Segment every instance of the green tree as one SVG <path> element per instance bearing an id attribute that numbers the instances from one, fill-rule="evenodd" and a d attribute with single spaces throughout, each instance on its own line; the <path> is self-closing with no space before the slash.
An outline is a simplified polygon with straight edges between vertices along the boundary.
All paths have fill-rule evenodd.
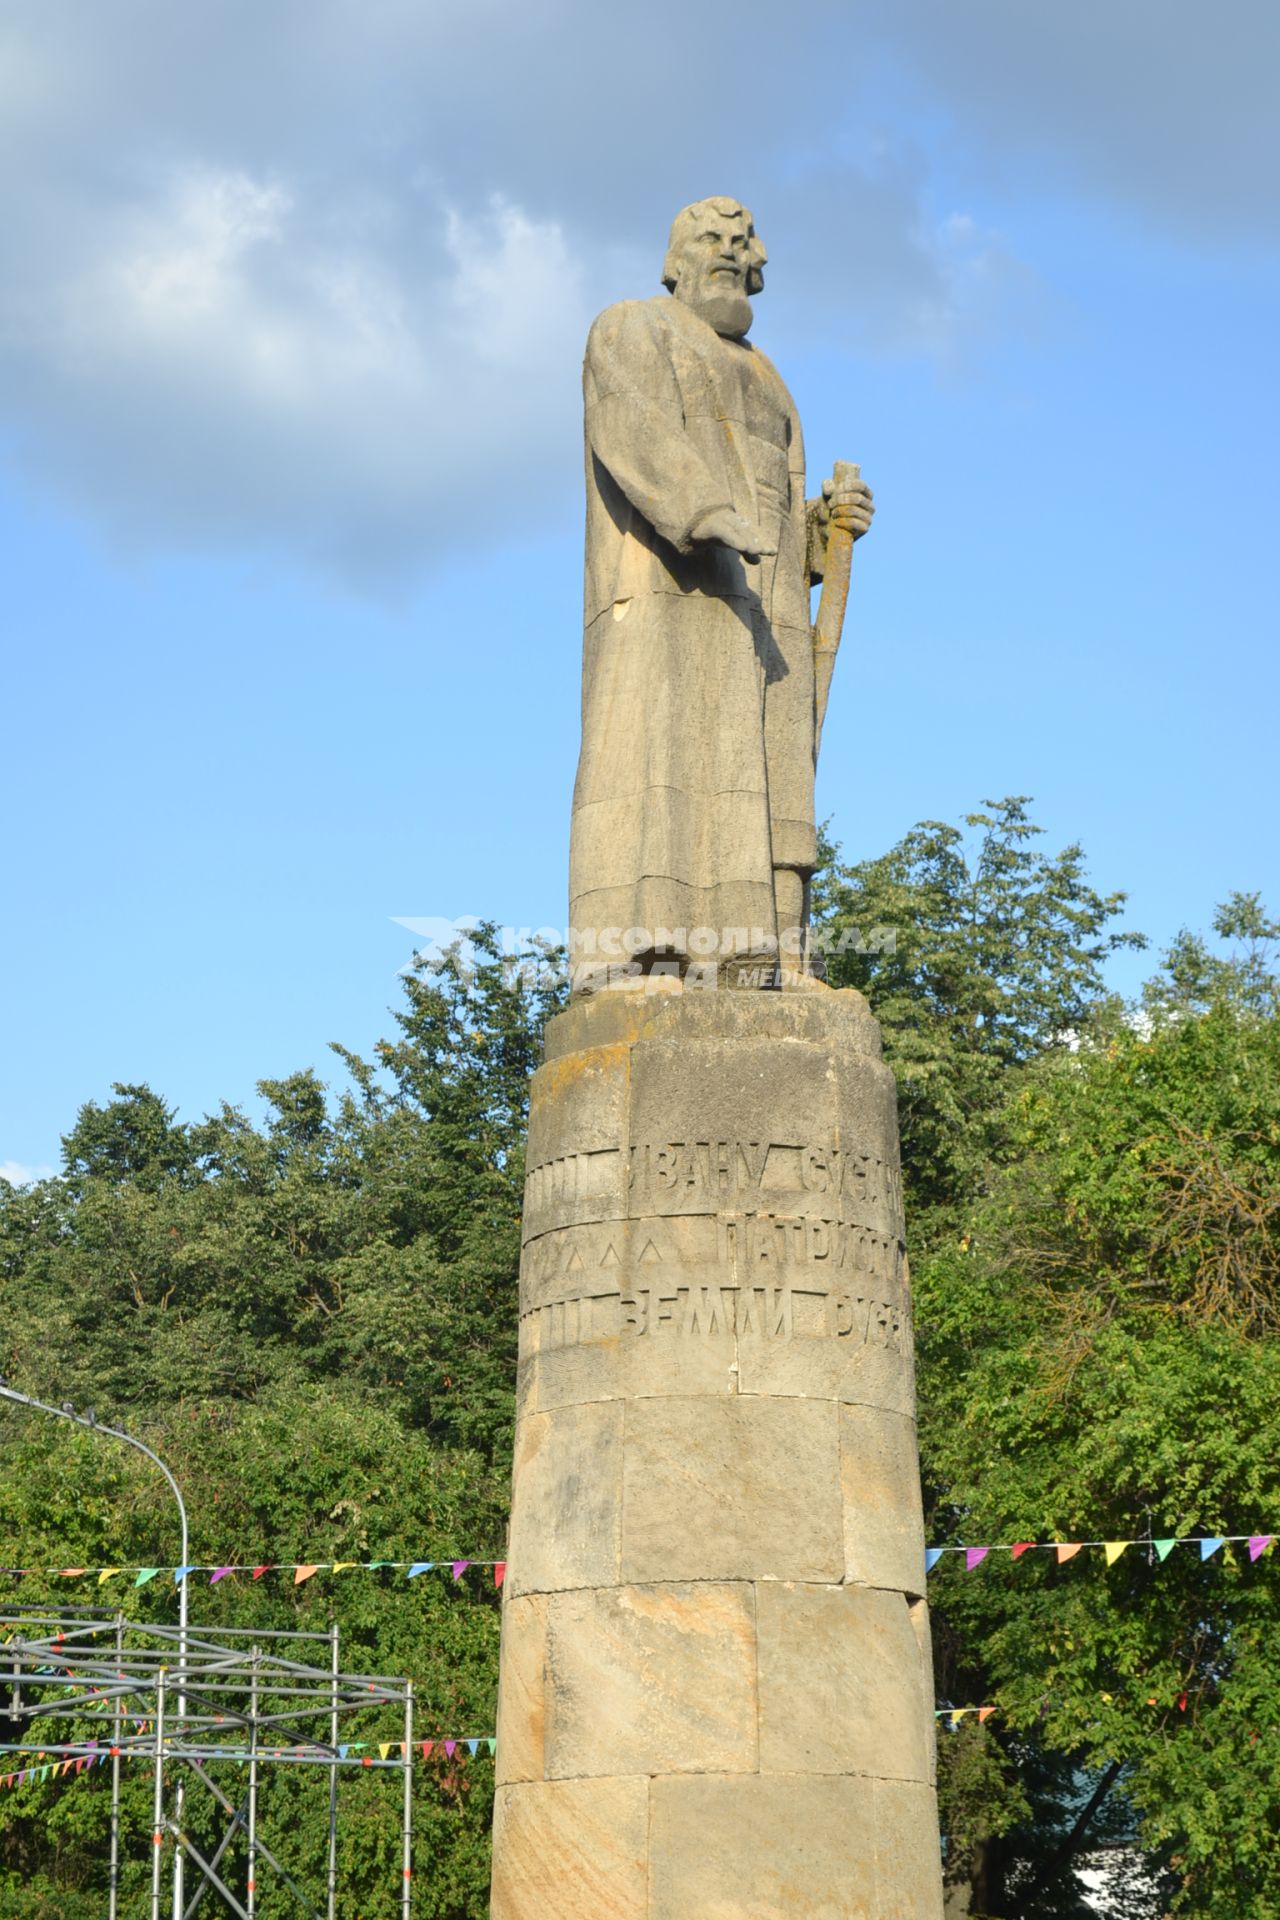
<path id="1" fill-rule="evenodd" d="M 233 1107 L 186 1125 L 148 1088 L 120 1084 L 111 1103 L 86 1105 L 64 1143 L 64 1175 L 21 1192 L 0 1182 L 0 1367 L 35 1396 L 121 1412 L 178 1473 L 192 1517 L 192 1558 L 204 1564 L 501 1556 L 504 1539 L 513 1410 L 523 1138 L 528 1084 L 541 1028 L 559 993 L 554 970 L 511 964 L 486 928 L 461 952 L 409 978 L 396 1034 L 367 1061 L 339 1048 L 351 1085 L 333 1098 L 310 1072 L 260 1084 L 267 1115 L 259 1126 Z M 193 1590 L 193 1619 L 207 1625 L 325 1627 L 334 1608 L 350 1665 L 414 1678 L 423 1736 L 489 1732 L 493 1725 L 499 1602 L 490 1575 L 451 1580 L 351 1573 L 293 1588 L 286 1576 L 238 1577 Z M 123 1447 L 0 1405 L 0 1538 L 8 1565 L 174 1564 L 178 1546 L 170 1496 L 160 1479 Z M 0 1911 L 16 1920 L 102 1912 L 106 1806 L 96 1782 L 53 1781 L 0 1793 Z M 422 1872 L 416 1906 L 430 1920 L 470 1920 L 486 1911 L 492 1773 L 483 1757 L 464 1767 L 417 1769 L 414 1814 Z M 398 1797 L 369 1775 L 344 1783 L 343 1909 L 373 1919 L 398 1912 Z M 305 1879 L 323 1857 L 327 1807 L 320 1776 L 298 1770 L 271 1779 L 269 1817 L 289 1864 Z M 129 1777 L 125 1805 L 128 1896 L 146 1874 L 147 1785 Z M 29 1574 L 17 1588 L 0 1577 L 0 1602 L 65 1605 L 80 1595 L 55 1578 Z M 126 1603 L 173 1618 L 175 1592 L 156 1581 Z M 211 1842 L 217 1824 L 192 1796 L 192 1831 Z"/>
<path id="2" fill-rule="evenodd" d="M 1221 963 L 1207 998 L 1202 967 L 1189 980 L 1179 942 L 1141 1017 L 1103 1019 L 1070 1050 L 1051 1051 L 1016 1073 L 1004 1103 L 1004 1162 L 916 1270 L 923 1453 L 936 1540 L 1114 1540 L 1266 1533 L 1280 1513 L 1280 1031 L 1259 967 Z M 1003 1713 L 973 1734 L 986 1748 L 986 1791 L 966 1806 L 965 1867 L 981 1891 L 974 1911 L 1030 1917 L 1064 1912 L 1046 1869 L 1043 1823 L 1022 1818 L 1027 1800 L 1040 1811 L 1029 1755 L 1062 1802 L 1050 1860 L 1067 1867 L 1097 1842 L 1107 1817 L 1134 1825 L 1155 1868 L 1173 1873 L 1176 1911 L 1252 1920 L 1280 1911 L 1280 1606 L 1269 1564 L 1230 1547 L 1212 1554 L 1130 1547 L 1108 1568 L 1096 1551 L 1060 1566 L 1050 1554 L 995 1555 L 970 1574 L 950 1555 L 933 1581 L 942 1696 L 997 1702 Z"/>
<path id="3" fill-rule="evenodd" d="M 884 856 L 845 866 L 829 842 L 815 889 L 815 925 L 832 986 L 855 986 L 868 996 L 884 1034 L 885 1055 L 897 1076 L 904 1176 L 914 1246 L 926 1244 L 982 1181 L 988 1160 L 1001 1153 L 1002 1118 L 1011 1070 L 1071 1041 L 1107 995 L 1102 967 L 1116 949 L 1145 945 L 1141 934 L 1107 929 L 1124 905 L 1124 893 L 1099 894 L 1087 881 L 1083 850 L 1075 844 L 1050 857 L 1035 849 L 1042 830 L 1028 818 L 1026 797 L 1008 797 L 966 816 L 962 827 L 923 821 Z"/>

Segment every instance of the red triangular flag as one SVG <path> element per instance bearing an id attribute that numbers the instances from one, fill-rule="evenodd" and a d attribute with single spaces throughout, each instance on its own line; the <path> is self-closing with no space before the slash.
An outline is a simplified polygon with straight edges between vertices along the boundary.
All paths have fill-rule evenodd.
<path id="1" fill-rule="evenodd" d="M 1015 1543 L 1012 1547 L 1012 1558 L 1015 1560 L 1034 1547 L 1035 1543 L 1027 1541 Z"/>
<path id="2" fill-rule="evenodd" d="M 506 1562 L 500 1561 L 494 1565 L 494 1579 L 495 1587 L 501 1588 L 504 1582 L 506 1570 Z"/>
<path id="3" fill-rule="evenodd" d="M 271 1570 L 271 1563 L 265 1563 L 254 1567 L 252 1576 L 254 1580 L 260 1579 L 265 1572 Z"/>

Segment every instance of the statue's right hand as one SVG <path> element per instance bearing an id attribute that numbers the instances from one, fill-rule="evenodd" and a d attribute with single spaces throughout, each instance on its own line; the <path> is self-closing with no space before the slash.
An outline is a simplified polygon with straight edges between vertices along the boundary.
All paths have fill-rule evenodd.
<path id="1" fill-rule="evenodd" d="M 774 555 L 777 551 L 777 542 L 769 538 L 762 530 L 731 508 L 718 508 L 704 515 L 694 527 L 690 536 L 694 542 L 701 544 L 715 542 L 741 554 L 748 562 L 754 562 L 764 555 Z"/>

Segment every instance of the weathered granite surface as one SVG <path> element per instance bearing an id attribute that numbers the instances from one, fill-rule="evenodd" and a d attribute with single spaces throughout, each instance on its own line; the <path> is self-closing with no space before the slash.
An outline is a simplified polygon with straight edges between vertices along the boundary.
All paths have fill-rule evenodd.
<path id="1" fill-rule="evenodd" d="M 703 993 L 656 980 L 578 1000 L 549 1026 L 531 1112 L 521 1288 L 520 1399 L 502 1636 L 493 1920 L 936 1920 L 942 1911 L 934 1786 L 932 1697 L 913 1405 L 912 1341 L 892 1084 L 866 1004 L 855 992 Z"/>

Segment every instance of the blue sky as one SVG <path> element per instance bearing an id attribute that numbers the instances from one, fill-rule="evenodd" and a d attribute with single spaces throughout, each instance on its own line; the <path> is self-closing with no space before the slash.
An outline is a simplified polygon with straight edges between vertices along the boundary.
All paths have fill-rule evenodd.
<path id="1" fill-rule="evenodd" d="M 1130 892 L 1129 918 L 1159 947 L 1236 887 L 1280 900 L 1274 817 L 1277 380 L 1277 131 L 1266 94 L 1280 35 L 1272 10 L 1239 0 L 1211 23 L 1180 0 L 1124 0 L 1056 15 L 1018 0 L 903 0 L 890 11 L 842 0 L 792 19 L 760 0 L 626 10 L 553 0 L 540 9 L 384 0 L 191 0 L 15 0 L 0 33 L 0 528 L 4 667 L 5 938 L 0 945 L 0 1166 L 49 1167 L 81 1102 L 145 1078 L 192 1119 L 224 1100 L 253 1106 L 255 1080 L 328 1061 L 329 1039 L 367 1050 L 386 1028 L 413 940 L 396 919 L 482 915 L 519 927 L 562 921 L 580 651 L 579 353 L 591 314 L 612 299 L 655 292 L 669 217 L 688 198 L 730 190 L 753 205 L 772 259 L 753 335 L 784 368 L 804 416 L 814 485 L 836 457 L 860 460 L 880 510 L 861 547 L 820 771 L 819 800 L 850 857 L 881 852 L 919 818 L 957 819 L 989 795 L 1031 793 L 1049 847 L 1082 840 L 1096 885 Z M 1132 990 L 1148 963 L 1118 962 L 1115 984 Z"/>

